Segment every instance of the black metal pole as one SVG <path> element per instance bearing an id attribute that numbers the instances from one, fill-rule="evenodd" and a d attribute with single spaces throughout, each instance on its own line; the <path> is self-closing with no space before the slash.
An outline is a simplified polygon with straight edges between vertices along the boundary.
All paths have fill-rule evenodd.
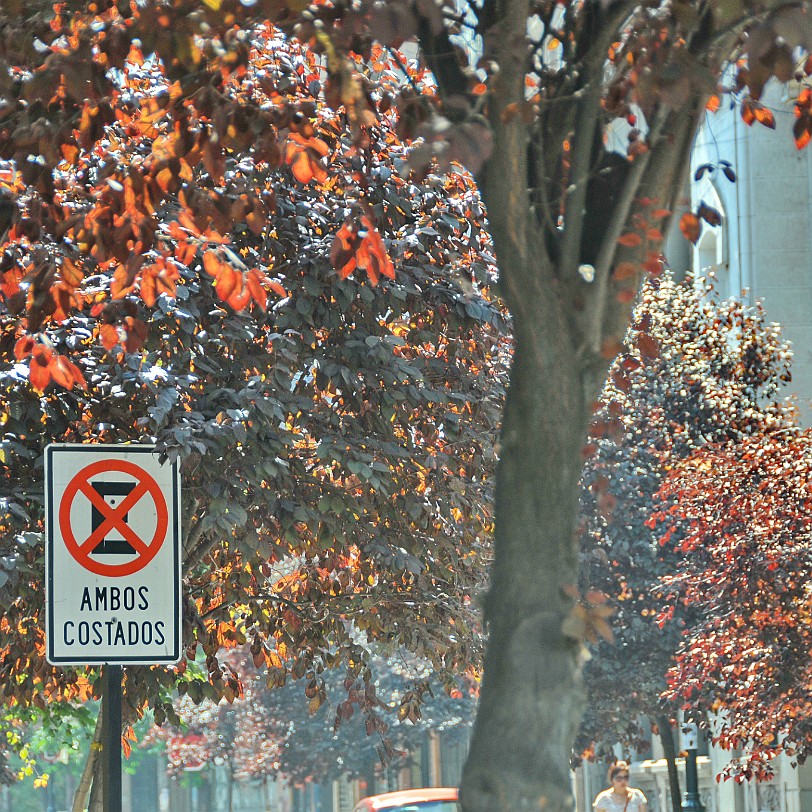
<path id="1" fill-rule="evenodd" d="M 682 812 L 704 812 L 704 808 L 700 799 L 698 784 L 697 757 L 697 748 L 687 748 L 686 753 L 685 766 L 686 786 L 682 806 Z"/>
<path id="2" fill-rule="evenodd" d="M 121 736 L 122 720 L 122 666 L 108 664 L 103 666 L 103 697 L 104 701 L 103 716 L 103 795 L 105 812 L 122 812 Z"/>

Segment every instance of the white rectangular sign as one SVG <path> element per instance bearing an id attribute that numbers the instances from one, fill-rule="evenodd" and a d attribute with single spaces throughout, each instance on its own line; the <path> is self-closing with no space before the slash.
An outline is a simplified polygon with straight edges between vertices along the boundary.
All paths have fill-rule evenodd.
<path id="1" fill-rule="evenodd" d="M 47 661 L 54 665 L 176 663 L 181 657 L 181 561 L 180 482 L 176 463 L 160 463 L 153 445 L 89 445 L 51 444 L 45 451 L 46 509 L 46 621 Z"/>

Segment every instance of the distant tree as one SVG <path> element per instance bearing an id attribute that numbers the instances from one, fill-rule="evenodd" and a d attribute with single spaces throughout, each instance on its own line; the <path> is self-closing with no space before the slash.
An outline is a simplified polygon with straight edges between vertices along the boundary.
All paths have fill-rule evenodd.
<path id="1" fill-rule="evenodd" d="M 672 723 L 680 704 L 660 699 L 684 633 L 694 625 L 695 608 L 680 605 L 668 623 L 663 622 L 664 605 L 656 593 L 661 579 L 680 568 L 683 554 L 674 543 L 665 544 L 649 519 L 656 509 L 670 515 L 680 509 L 681 496 L 672 490 L 670 500 L 661 501 L 657 494 L 672 469 L 708 443 L 739 441 L 792 425 L 794 409 L 780 398 L 782 384 L 789 379 L 790 351 L 776 324 L 767 323 L 761 304 L 747 305 L 736 299 L 720 300 L 712 282 L 676 282 L 669 272 L 645 285 L 621 354 L 615 361 L 593 424 L 591 452 L 582 477 L 582 589 L 597 589 L 607 597 L 614 640 L 600 642 L 585 670 L 589 702 L 575 750 L 599 758 L 610 758 L 617 742 L 630 749 L 644 749 L 649 730 L 659 730 L 668 751 Z M 686 529 L 676 522 L 672 534 L 677 540 Z"/>
<path id="2" fill-rule="evenodd" d="M 234 779 L 282 780 L 291 783 L 347 776 L 367 777 L 382 763 L 394 768 L 410 759 L 430 730 L 459 733 L 462 737 L 470 730 L 475 707 L 473 684 L 461 682 L 451 695 L 434 679 L 427 665 L 407 656 L 375 663 L 376 683 L 361 674 L 355 676 L 336 670 L 323 674 L 325 701 L 312 711 L 307 705 L 317 696 L 318 685 L 315 672 L 302 682 L 292 682 L 281 688 L 267 689 L 263 673 L 255 668 L 247 651 L 237 650 L 229 657 L 244 685 L 243 697 L 229 704 L 204 702 L 197 706 L 183 698 L 177 704 L 184 732 L 167 727 L 151 736 L 170 742 L 168 769 L 177 773 L 189 762 L 211 764 L 216 761 L 227 764 Z M 369 704 L 392 712 L 390 723 L 371 724 L 363 708 Z"/>
<path id="3" fill-rule="evenodd" d="M 0 258 L 4 297 L 0 306 L 0 420 L 1 533 L 0 695 L 18 703 L 81 701 L 96 691 L 83 669 L 50 667 L 43 661 L 43 448 L 50 442 L 157 442 L 161 454 L 183 462 L 184 656 L 203 650 L 208 680 L 184 678 L 185 659 L 177 669 L 126 668 L 125 703 L 132 718 L 148 700 L 159 724 L 175 715 L 167 691 L 175 686 L 195 700 L 237 697 L 240 683 L 218 652 L 248 642 L 271 685 L 351 661 L 364 672 L 368 644 L 408 650 L 430 662 L 442 682 L 482 667 L 476 598 L 484 583 L 492 519 L 491 496 L 496 429 L 509 347 L 505 319 L 486 291 L 491 267 L 482 209 L 470 177 L 459 171 L 404 181 L 397 169 L 406 152 L 387 115 L 368 134 L 364 150 L 346 150 L 352 122 L 312 99 L 313 53 L 268 31 L 233 87 L 237 94 L 270 75 L 286 77 L 291 161 L 270 167 L 263 152 L 221 154 L 223 176 L 170 155 L 188 133 L 161 117 L 158 100 L 175 91 L 158 69 L 132 54 L 124 87 L 134 116 L 107 123 L 103 153 L 82 141 L 55 178 L 60 216 L 69 217 L 70 240 L 38 225 L 43 201 L 16 187 L 32 210 L 16 227 Z M 121 248 L 112 236 L 125 227 L 149 230 L 151 246 Z M 41 296 L 26 280 L 33 267 L 49 279 L 41 310 L 31 312 L 25 298 Z M 310 183 L 305 168 L 342 178 L 340 183 Z M 145 213 L 149 191 L 137 183 L 162 191 L 160 205 Z M 148 182 L 136 171 L 147 154 L 156 165 Z M 367 254 L 342 254 L 344 244 Z M 89 261 L 80 241 L 94 245 Z M 209 115 L 219 116 L 216 93 Z"/>
<path id="4" fill-rule="evenodd" d="M 703 448 L 674 468 L 660 491 L 667 509 L 658 510 L 656 531 L 667 536 L 674 525 L 681 530 L 665 542 L 677 562 L 673 572 L 663 580 L 669 615 L 687 611 L 695 618 L 668 673 L 668 698 L 672 702 L 700 708 L 712 715 L 710 731 L 714 744 L 737 753 L 722 774 L 740 779 L 768 780 L 773 774 L 773 758 L 783 752 L 795 763 L 802 763 L 812 752 L 812 723 L 810 719 L 812 659 L 812 626 L 809 613 L 812 576 L 812 436 L 807 432 L 788 428 Z"/>

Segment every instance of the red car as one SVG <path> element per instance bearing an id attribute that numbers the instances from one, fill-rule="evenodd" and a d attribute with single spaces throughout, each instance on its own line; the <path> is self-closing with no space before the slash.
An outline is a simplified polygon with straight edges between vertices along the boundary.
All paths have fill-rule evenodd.
<path id="1" fill-rule="evenodd" d="M 388 812 L 460 812 L 457 788 L 424 788 L 398 791 L 362 798 L 355 807 L 353 812 L 380 812 L 384 810 Z"/>

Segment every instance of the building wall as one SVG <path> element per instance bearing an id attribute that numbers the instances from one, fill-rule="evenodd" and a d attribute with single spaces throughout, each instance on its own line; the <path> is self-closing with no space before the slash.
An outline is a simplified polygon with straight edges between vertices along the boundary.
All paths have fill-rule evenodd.
<path id="1" fill-rule="evenodd" d="M 763 299 L 769 319 L 781 323 L 784 334 L 793 344 L 794 355 L 792 393 L 796 395 L 804 423 L 812 422 L 812 217 L 809 210 L 812 197 L 812 150 L 796 150 L 792 137 L 793 111 L 792 90 L 771 82 L 765 93 L 764 102 L 775 114 L 776 132 L 757 124 L 747 127 L 740 118 L 738 106 L 732 111 L 728 106 L 709 116 L 698 134 L 692 160 L 691 178 L 702 164 L 718 166 L 721 160 L 729 161 L 736 174 L 736 183 L 731 183 L 718 168 L 691 184 L 691 200 L 694 208 L 701 200 L 720 209 L 725 221 L 718 230 L 705 226 L 703 238 L 694 250 L 693 265 L 698 272 L 714 266 L 723 296 L 744 294 L 751 301 Z M 708 250 L 715 236 L 718 251 Z M 708 262 L 708 256 L 716 253 L 716 262 Z"/>

